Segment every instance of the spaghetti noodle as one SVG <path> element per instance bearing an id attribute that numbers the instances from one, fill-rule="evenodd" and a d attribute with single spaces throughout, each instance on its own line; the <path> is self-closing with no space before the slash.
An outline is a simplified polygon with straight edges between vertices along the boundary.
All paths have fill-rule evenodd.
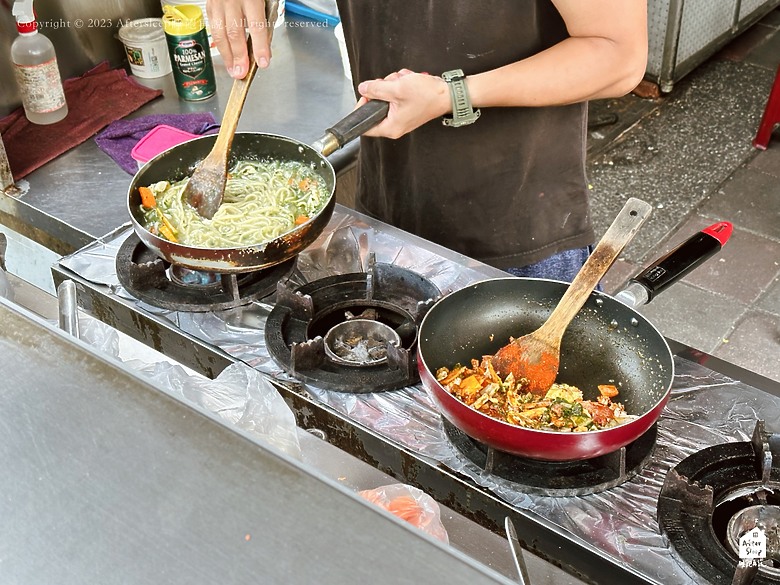
<path id="1" fill-rule="evenodd" d="M 257 161 L 240 160 L 230 169 L 221 205 L 211 219 L 204 218 L 182 196 L 188 177 L 173 183 L 162 181 L 149 186 L 154 196 L 155 205 L 152 209 L 143 204 L 141 208 L 144 218 L 144 227 L 153 233 L 188 246 L 208 248 L 232 248 L 259 244 L 275 239 L 316 215 L 327 203 L 330 193 L 323 179 L 310 167 L 300 162 L 271 160 Z"/>

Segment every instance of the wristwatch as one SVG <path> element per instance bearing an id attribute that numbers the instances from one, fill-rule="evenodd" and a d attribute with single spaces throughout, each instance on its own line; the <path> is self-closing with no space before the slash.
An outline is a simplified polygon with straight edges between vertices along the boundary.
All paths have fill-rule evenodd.
<path id="1" fill-rule="evenodd" d="M 452 105 L 452 116 L 444 116 L 442 122 L 445 126 L 458 127 L 474 123 L 480 116 L 481 113 L 479 109 L 473 109 L 470 99 L 465 81 L 466 77 L 461 69 L 448 71 L 443 73 L 442 77 L 447 84 L 450 90 Z"/>

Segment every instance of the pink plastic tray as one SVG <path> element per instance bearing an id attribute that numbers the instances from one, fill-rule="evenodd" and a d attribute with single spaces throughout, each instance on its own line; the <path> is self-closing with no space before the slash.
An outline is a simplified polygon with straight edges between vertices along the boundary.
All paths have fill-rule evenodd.
<path id="1" fill-rule="evenodd" d="M 139 168 L 160 153 L 176 145 L 199 136 L 167 125 L 159 125 L 147 133 L 136 145 L 131 152 L 131 156 L 138 162 Z"/>

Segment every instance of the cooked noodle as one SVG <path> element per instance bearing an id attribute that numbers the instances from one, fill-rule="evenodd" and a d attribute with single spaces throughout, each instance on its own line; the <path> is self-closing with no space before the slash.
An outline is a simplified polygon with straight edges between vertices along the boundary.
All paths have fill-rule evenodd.
<path id="1" fill-rule="evenodd" d="M 157 209 L 148 209 L 142 205 L 145 227 L 153 233 L 168 237 L 163 222 L 168 219 L 177 242 L 193 247 L 216 248 L 244 247 L 273 240 L 314 216 L 327 203 L 330 193 L 323 179 L 311 167 L 296 161 L 243 161 L 238 162 L 230 169 L 222 204 L 211 219 L 204 218 L 181 197 L 188 178 L 172 183 L 161 181 L 149 187 L 154 194 Z"/>

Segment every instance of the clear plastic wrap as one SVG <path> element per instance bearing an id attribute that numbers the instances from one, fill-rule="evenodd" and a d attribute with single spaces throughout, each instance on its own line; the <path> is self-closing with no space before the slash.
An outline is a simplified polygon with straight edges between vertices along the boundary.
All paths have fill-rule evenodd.
<path id="1" fill-rule="evenodd" d="M 643 471 L 625 484 L 600 493 L 576 497 L 555 497 L 529 494 L 516 484 L 482 471 L 452 446 L 444 431 L 441 416 L 432 398 L 418 385 L 392 391 L 362 394 L 338 393 L 306 384 L 307 394 L 351 421 L 381 436 L 384 440 L 425 457 L 452 473 L 462 476 L 554 531 L 563 533 L 583 548 L 608 557 L 615 563 L 627 564 L 660 583 L 696 582 L 673 556 L 668 539 L 660 533 L 655 509 L 666 473 L 691 453 L 719 443 L 749 440 L 757 420 L 780 421 L 780 399 L 715 372 L 702 363 L 675 358 L 675 375 L 669 404 L 658 421 L 658 445 Z M 376 227 L 368 220 L 336 211 L 326 231 L 299 256 L 294 280 L 303 282 L 366 269 L 368 254 L 374 254 L 377 262 L 393 263 L 430 279 L 444 294 L 476 281 L 507 274 L 469 259 L 448 257 L 415 238 L 386 226 Z M 235 358 L 275 378 L 288 381 L 292 378 L 274 363 L 264 345 L 264 325 L 271 307 L 261 303 L 217 313 L 178 313 L 151 308 L 135 300 L 141 308 L 175 324 L 179 329 L 218 347 Z M 115 252 L 127 233 L 117 235 L 114 241 L 99 242 L 61 261 L 63 265 L 92 281 L 108 285 L 113 294 L 123 299 L 132 299 L 112 276 Z"/>
<path id="2" fill-rule="evenodd" d="M 222 421 L 272 445 L 297 459 L 301 460 L 301 452 L 294 415 L 279 393 L 260 372 L 240 362 L 231 364 L 212 380 L 164 359 L 154 360 L 153 351 L 120 335 L 115 329 L 91 317 L 82 317 L 79 322 L 80 338 L 102 352 L 123 361 L 130 368 L 142 374 L 150 383 L 187 403 L 197 406 L 219 417 Z"/>
<path id="3" fill-rule="evenodd" d="M 445 543 L 449 543 L 448 534 L 441 521 L 440 507 L 436 501 L 418 488 L 404 484 L 397 483 L 378 487 L 374 489 L 360 491 L 359 495 L 368 501 L 378 506 L 435 538 Z"/>

